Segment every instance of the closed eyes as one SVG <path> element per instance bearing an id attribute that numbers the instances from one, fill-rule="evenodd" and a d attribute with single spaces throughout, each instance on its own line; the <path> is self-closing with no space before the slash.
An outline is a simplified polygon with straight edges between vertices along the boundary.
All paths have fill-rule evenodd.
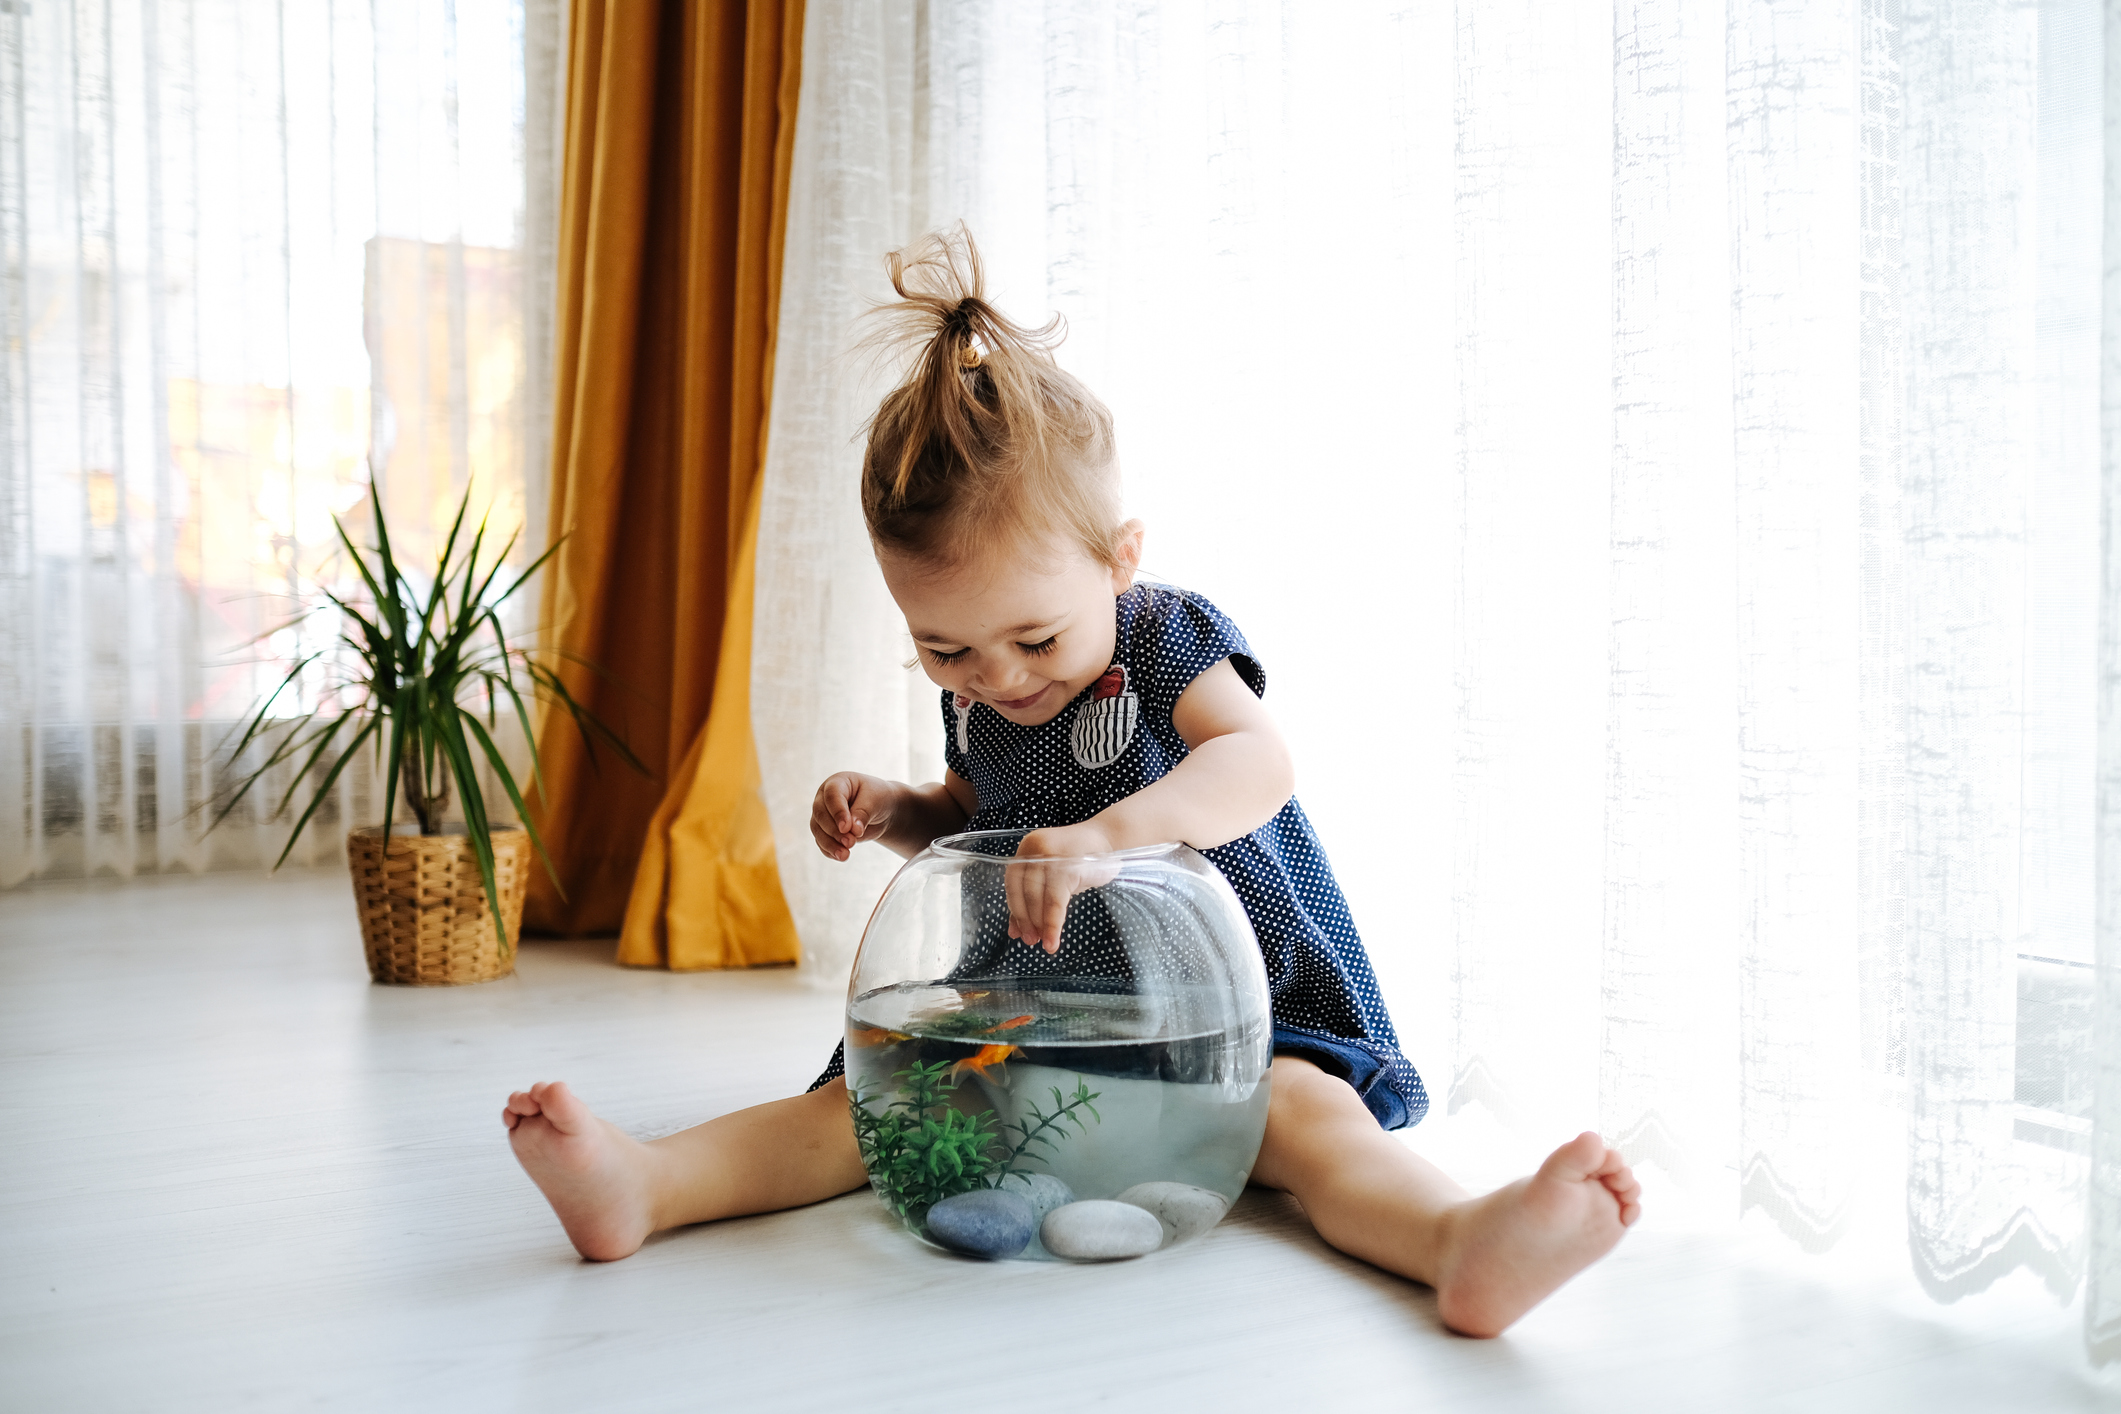
<path id="1" fill-rule="evenodd" d="M 1034 644 L 1017 643 L 1020 650 L 1030 657 L 1041 657 L 1055 651 L 1058 634 Z M 963 648 L 947 652 L 931 648 L 924 649 L 936 665 L 946 665 L 958 662 L 965 658 L 971 650 Z"/>

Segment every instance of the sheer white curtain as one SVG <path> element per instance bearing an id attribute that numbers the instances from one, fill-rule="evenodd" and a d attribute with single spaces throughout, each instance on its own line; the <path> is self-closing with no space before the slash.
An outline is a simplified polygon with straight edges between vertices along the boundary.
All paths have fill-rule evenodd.
<path id="1" fill-rule="evenodd" d="M 529 520 L 526 549 L 542 540 L 562 0 L 387 0 L 262 6 L 241 0 L 41 0 L 0 7 L 0 321 L 0 803 L 0 887 L 35 878 L 251 864 L 278 853 L 286 827 L 247 802 L 222 830 L 202 839 L 202 805 L 225 777 L 226 730 L 260 692 L 328 638 L 328 624 L 267 634 L 334 566 L 331 515 L 357 511 L 373 473 L 408 558 L 427 559 L 465 487 L 501 527 Z M 345 826 L 380 816 L 374 781 L 356 771 L 300 857 L 336 856 Z M 321 668 L 286 704 L 299 709 L 321 684 Z"/>
<path id="2" fill-rule="evenodd" d="M 2121 1018 L 2112 971 L 2096 968 L 2094 845 L 2121 827 L 2097 812 L 2100 586 L 2099 334 L 2103 46 L 2098 0 L 1619 0 L 1609 9 L 1507 0 L 1318 6 L 1260 0 L 812 1 L 761 544 L 755 714 L 787 888 L 820 982 L 837 982 L 891 861 L 832 867 L 807 841 L 809 794 L 830 769 L 935 775 L 937 715 L 869 558 L 855 505 L 856 429 L 877 390 L 845 351 L 887 248 L 962 217 L 984 244 L 1006 309 L 1071 320 L 1065 359 L 1115 406 L 1132 509 L 1149 521 L 1152 569 L 1222 602 L 1253 637 L 1300 764 L 1300 791 L 1335 860 L 1409 1047 L 1447 1113 L 1482 1110 L 1531 1135 L 1596 1123 L 1640 1161 L 1819 1250 L 1880 1219 L 1862 1185 L 1888 1171 L 1914 1274 L 1948 1300 L 2027 1267 L 2065 1299 L 2091 1274 L 2087 1339 L 2102 1359 L 2121 1349 Z"/>

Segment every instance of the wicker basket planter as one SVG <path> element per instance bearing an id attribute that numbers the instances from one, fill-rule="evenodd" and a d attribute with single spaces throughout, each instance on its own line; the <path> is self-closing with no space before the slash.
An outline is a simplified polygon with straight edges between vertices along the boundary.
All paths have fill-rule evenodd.
<path id="1" fill-rule="evenodd" d="M 571 690 L 553 660 L 507 641 L 500 608 L 553 555 L 557 543 L 509 578 L 500 574 L 520 535 L 489 535 L 486 515 L 474 516 L 467 486 L 429 576 L 408 575 L 396 558 L 386 529 L 380 478 L 372 478 L 369 498 L 374 544 L 365 546 L 334 516 L 334 528 L 359 585 L 343 577 L 337 593 L 320 586 L 290 623 L 324 610 L 331 645 L 300 658 L 251 710 L 226 759 L 241 766 L 218 800 L 217 824 L 259 785 L 289 772 L 308 795 L 279 858 L 284 862 L 354 758 L 366 750 L 387 764 L 384 817 L 405 824 L 354 829 L 347 840 L 351 879 L 371 975 L 377 984 L 452 985 L 496 979 L 512 972 L 532 855 L 540 852 L 534 818 L 512 827 L 491 824 L 489 786 L 520 808 L 519 770 L 493 737 L 505 720 L 523 727 L 532 763 L 538 749 L 529 713 L 534 700 L 563 712 L 579 732 L 645 775 L 648 767 Z M 492 846 L 483 859 L 462 824 L 446 825 L 452 799 Z M 297 685 L 322 671 L 330 688 L 312 700 Z M 271 818 L 290 812 L 301 790 L 287 788 Z"/>
<path id="2" fill-rule="evenodd" d="M 525 830 L 496 825 L 492 832 L 496 887 L 510 946 L 504 958 L 487 905 L 477 857 L 460 824 L 440 836 L 413 834 L 414 827 L 394 827 L 386 849 L 380 826 L 351 831 L 347 845 L 352 883 L 371 975 L 376 983 L 411 985 L 454 985 L 492 980 L 512 972 L 532 848 Z"/>

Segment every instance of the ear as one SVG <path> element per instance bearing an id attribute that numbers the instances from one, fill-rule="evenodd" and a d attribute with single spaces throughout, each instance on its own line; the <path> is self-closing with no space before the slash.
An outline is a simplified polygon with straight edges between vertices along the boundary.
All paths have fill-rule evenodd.
<path id="1" fill-rule="evenodd" d="M 1135 574 L 1140 567 L 1145 536 L 1145 525 L 1140 519 L 1130 519 L 1121 528 L 1121 533 L 1114 546 L 1114 557 L 1117 562 L 1111 569 L 1113 591 L 1116 596 L 1126 593 L 1132 586 Z"/>

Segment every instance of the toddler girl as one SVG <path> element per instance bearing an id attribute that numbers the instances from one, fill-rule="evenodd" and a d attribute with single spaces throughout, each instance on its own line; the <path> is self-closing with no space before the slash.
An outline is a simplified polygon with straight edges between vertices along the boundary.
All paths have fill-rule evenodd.
<path id="1" fill-rule="evenodd" d="M 883 401 L 870 426 L 862 477 L 862 505 L 882 572 L 940 695 L 948 768 L 942 783 L 919 786 L 842 772 L 818 787 L 810 825 L 818 848 L 837 861 L 868 840 L 910 857 L 941 836 L 982 829 L 1026 829 L 1018 857 L 1074 859 L 1176 840 L 1200 849 L 1229 879 L 1259 936 L 1273 998 L 1274 1044 L 1267 1129 L 1250 1181 L 1294 1194 L 1323 1239 L 1343 1251 L 1437 1289 L 1442 1321 L 1463 1334 L 1494 1335 L 1614 1245 L 1639 1213 L 1639 1185 L 1616 1152 L 1587 1132 L 1554 1151 L 1535 1174 L 1476 1199 L 1386 1132 L 1419 1121 L 1427 1106 L 1421 1081 L 1402 1054 L 1330 865 L 1293 794 L 1291 757 L 1262 701 L 1266 675 L 1234 624 L 1198 594 L 1135 581 L 1145 531 L 1122 517 L 1111 420 L 1105 406 L 1052 359 L 1055 325 L 1030 331 L 985 303 L 976 248 L 961 236 L 892 256 L 888 340 L 918 350 L 909 377 Z M 838 1051 L 811 1089 L 643 1145 L 599 1119 L 557 1081 L 511 1095 L 503 1114 L 514 1150 L 585 1258 L 627 1257 L 654 1230 L 813 1203 L 865 1184 Z M 1059 865 L 1009 871 L 1009 938 L 1055 955 L 1077 874 Z M 1103 711 L 1074 731 L 1089 704 L 1131 695 L 1128 711 Z"/>

